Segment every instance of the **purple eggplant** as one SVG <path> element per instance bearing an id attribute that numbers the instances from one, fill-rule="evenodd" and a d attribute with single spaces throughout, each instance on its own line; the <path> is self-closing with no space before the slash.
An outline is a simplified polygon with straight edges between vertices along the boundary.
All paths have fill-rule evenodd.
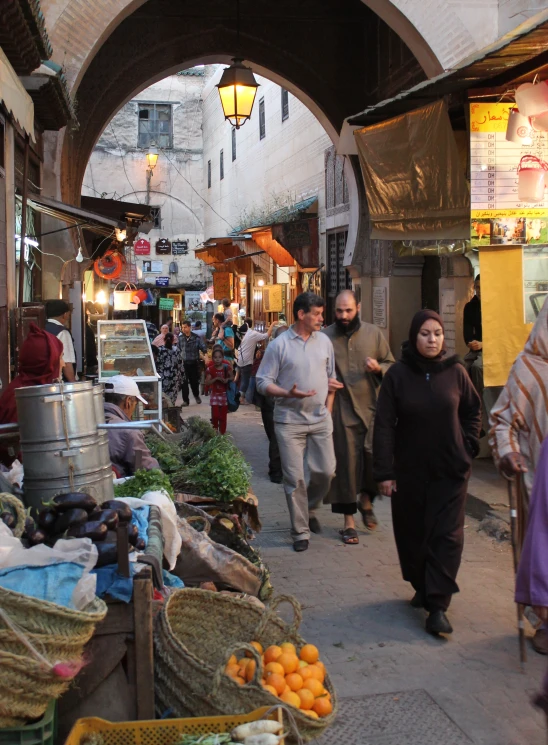
<path id="1" fill-rule="evenodd" d="M 56 521 L 58 516 L 56 510 L 53 508 L 46 508 L 41 511 L 38 516 L 37 523 L 38 521 L 38 526 L 47 532 L 51 532 Z"/>
<path id="2" fill-rule="evenodd" d="M 129 523 L 132 518 L 132 511 L 130 507 L 125 503 L 118 500 L 110 500 L 101 504 L 101 508 L 104 510 L 116 510 L 119 516 L 119 523 L 122 524 Z"/>
<path id="3" fill-rule="evenodd" d="M 58 516 L 53 529 L 54 534 L 61 534 L 68 530 L 70 527 L 80 525 L 86 523 L 88 520 L 88 514 L 85 509 L 75 508 L 62 513 Z"/>
<path id="4" fill-rule="evenodd" d="M 135 544 L 135 548 L 139 551 L 144 551 L 146 547 L 146 543 L 144 539 L 142 538 L 138 538 Z"/>
<path id="5" fill-rule="evenodd" d="M 46 532 L 42 529 L 39 528 L 29 535 L 27 537 L 30 546 L 38 545 L 43 543 L 47 540 L 47 536 Z"/>
<path id="6" fill-rule="evenodd" d="M 108 532 L 108 528 L 104 522 L 92 521 L 94 522 L 88 522 L 81 524 L 72 526 L 68 529 L 67 534 L 69 537 L 80 538 L 89 538 L 93 541 L 96 542 L 104 541 Z"/>
<path id="7" fill-rule="evenodd" d="M 17 522 L 16 519 L 12 513 L 8 511 L 4 511 L 0 514 L 0 518 L 5 525 L 11 530 L 16 527 Z"/>
<path id="8" fill-rule="evenodd" d="M 37 527 L 35 520 L 31 516 L 27 516 L 25 520 L 23 537 L 27 537 L 36 531 Z"/>
<path id="9" fill-rule="evenodd" d="M 97 515 L 93 515 L 98 522 L 104 522 L 107 526 L 108 530 L 116 530 L 119 524 L 119 515 L 117 511 L 113 509 L 105 509 Z"/>
<path id="10" fill-rule="evenodd" d="M 133 524 L 128 527 L 128 541 L 132 546 L 136 546 L 137 542 L 139 539 L 139 533 L 137 525 Z"/>
<path id="11" fill-rule="evenodd" d="M 112 564 L 116 564 L 118 560 L 117 553 L 117 545 L 112 543 L 95 543 L 98 553 L 98 558 L 96 567 L 100 567 Z"/>
<path id="12" fill-rule="evenodd" d="M 47 506 L 55 507 L 58 513 L 65 512 L 69 510 L 77 508 L 84 509 L 88 513 L 93 511 L 97 504 L 96 500 L 91 496 L 87 494 L 78 492 L 59 494 L 53 498 L 52 503 Z"/>

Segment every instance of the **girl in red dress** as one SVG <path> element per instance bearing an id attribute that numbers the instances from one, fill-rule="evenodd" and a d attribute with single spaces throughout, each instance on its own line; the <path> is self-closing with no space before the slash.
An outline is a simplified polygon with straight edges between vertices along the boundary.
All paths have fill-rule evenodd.
<path id="1" fill-rule="evenodd" d="M 228 385 L 233 379 L 233 373 L 230 365 L 224 361 L 224 355 L 223 348 L 219 345 L 214 345 L 212 352 L 212 362 L 208 365 L 207 370 L 205 385 L 209 387 L 211 411 L 212 415 L 211 420 L 214 429 L 223 435 L 226 431 L 228 409 L 227 396 L 227 389 Z"/>

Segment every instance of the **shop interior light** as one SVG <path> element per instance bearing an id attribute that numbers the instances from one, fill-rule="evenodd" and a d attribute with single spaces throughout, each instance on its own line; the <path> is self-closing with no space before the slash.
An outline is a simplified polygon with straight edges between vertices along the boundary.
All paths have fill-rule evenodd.
<path id="1" fill-rule="evenodd" d="M 104 291 L 105 290 L 99 290 L 97 293 L 95 301 L 96 303 L 104 306 L 107 302 L 106 295 Z"/>
<path id="2" fill-rule="evenodd" d="M 127 235 L 127 231 L 124 229 L 115 228 L 116 238 L 116 240 L 120 242 L 124 242 L 126 239 Z M 156 160 L 158 156 L 156 154 Z M 148 160 L 148 156 L 147 154 L 147 158 Z"/>
<path id="3" fill-rule="evenodd" d="M 75 257 L 76 262 L 81 263 L 84 261 L 84 256 L 83 256 L 81 247 L 79 247 L 78 252 L 76 258 Z"/>
<path id="4" fill-rule="evenodd" d="M 234 58 L 231 66 L 225 69 L 217 86 L 225 118 L 237 129 L 238 129 L 250 118 L 257 90 L 259 86 L 250 68 L 243 66 L 241 58 Z"/>
<path id="5" fill-rule="evenodd" d="M 148 152 L 146 156 L 149 169 L 152 171 L 155 167 L 157 163 L 159 155 L 156 147 L 150 147 Z"/>
<path id="6" fill-rule="evenodd" d="M 257 284 L 259 287 L 263 287 L 265 283 L 264 279 L 259 279 L 257 283 Z"/>
<path id="7" fill-rule="evenodd" d="M 39 242 L 26 236 L 25 241 L 24 241 L 26 245 L 35 247 L 39 247 Z M 20 234 L 15 234 L 15 237 L 18 242 L 20 242 L 21 238 Z"/>

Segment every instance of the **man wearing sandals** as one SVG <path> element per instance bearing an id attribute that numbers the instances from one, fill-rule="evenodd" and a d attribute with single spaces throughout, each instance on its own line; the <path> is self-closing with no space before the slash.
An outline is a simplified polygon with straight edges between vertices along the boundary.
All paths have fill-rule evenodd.
<path id="1" fill-rule="evenodd" d="M 368 529 L 375 530 L 377 523 L 371 503 L 377 492 L 372 473 L 372 458 L 373 424 L 377 394 L 384 374 L 395 361 L 385 338 L 378 327 L 360 320 L 360 306 L 351 290 L 341 292 L 336 299 L 335 310 L 336 322 L 324 330 L 331 340 L 334 348 L 337 378 L 344 387 L 336 392 L 333 410 L 333 438 L 337 464 L 336 473 L 326 500 L 332 507 L 332 512 L 344 515 L 344 528 L 340 531 L 344 544 L 357 544 L 359 540 L 355 527 L 354 515 L 359 510 Z"/>

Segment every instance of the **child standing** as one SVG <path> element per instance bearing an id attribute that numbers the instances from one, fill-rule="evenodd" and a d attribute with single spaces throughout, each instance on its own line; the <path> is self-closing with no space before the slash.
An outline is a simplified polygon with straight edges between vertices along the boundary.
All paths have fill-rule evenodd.
<path id="1" fill-rule="evenodd" d="M 212 362 L 208 365 L 205 383 L 209 388 L 210 394 L 210 401 L 212 417 L 211 421 L 214 429 L 222 434 L 226 432 L 228 408 L 227 395 L 226 391 L 229 383 L 233 380 L 233 373 L 230 365 L 224 361 L 224 353 L 223 348 L 219 345 L 214 345 L 212 352 Z"/>

